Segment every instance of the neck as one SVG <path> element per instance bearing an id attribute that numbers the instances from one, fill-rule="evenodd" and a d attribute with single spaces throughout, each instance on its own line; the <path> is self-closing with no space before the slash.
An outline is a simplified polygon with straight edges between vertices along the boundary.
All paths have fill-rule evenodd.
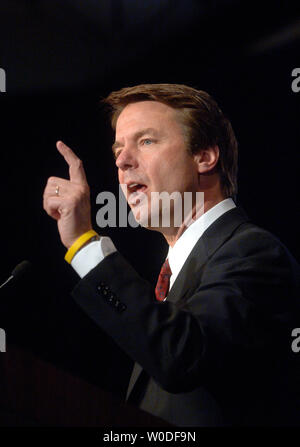
<path id="1" fill-rule="evenodd" d="M 191 224 L 205 213 L 210 209 L 225 199 L 223 195 L 214 199 L 212 198 L 205 201 L 202 208 L 199 211 L 196 205 L 193 207 L 192 212 L 184 221 L 182 225 L 179 227 L 160 228 L 158 231 L 162 233 L 166 240 L 169 246 L 173 247 L 178 239 L 181 237 L 184 232 Z"/>

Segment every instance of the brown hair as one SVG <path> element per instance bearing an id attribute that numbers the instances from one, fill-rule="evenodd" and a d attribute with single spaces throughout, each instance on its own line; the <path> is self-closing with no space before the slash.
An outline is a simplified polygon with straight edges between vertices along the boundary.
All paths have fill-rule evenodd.
<path id="1" fill-rule="evenodd" d="M 199 150 L 218 145 L 220 154 L 217 166 L 220 177 L 220 181 L 223 193 L 226 197 L 235 196 L 237 189 L 237 162 L 238 148 L 237 141 L 230 122 L 224 115 L 213 98 L 207 93 L 185 85 L 171 84 L 144 84 L 131 87 L 127 87 L 113 92 L 105 99 L 102 102 L 110 107 L 111 111 L 111 125 L 115 131 L 117 120 L 121 112 L 128 104 L 141 101 L 158 101 L 180 111 L 180 115 L 188 148 L 192 154 L 199 152 Z"/>

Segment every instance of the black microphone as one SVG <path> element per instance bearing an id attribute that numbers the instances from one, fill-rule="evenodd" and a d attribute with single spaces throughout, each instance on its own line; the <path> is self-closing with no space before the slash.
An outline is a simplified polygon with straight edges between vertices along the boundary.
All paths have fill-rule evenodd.
<path id="1" fill-rule="evenodd" d="M 31 270 L 31 264 L 28 260 L 24 260 L 16 266 L 13 270 L 10 277 L 1 285 L 0 284 L 0 288 L 1 288 L 7 284 L 7 283 L 13 279 L 18 279 L 22 277 Z"/>

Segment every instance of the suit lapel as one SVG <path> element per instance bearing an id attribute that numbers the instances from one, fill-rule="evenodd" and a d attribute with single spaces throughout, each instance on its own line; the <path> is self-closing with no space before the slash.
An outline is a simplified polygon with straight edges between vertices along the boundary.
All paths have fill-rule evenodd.
<path id="1" fill-rule="evenodd" d="M 218 218 L 203 234 L 198 241 L 188 257 L 176 279 L 168 295 L 167 301 L 174 302 L 182 301 L 184 303 L 187 298 L 192 295 L 201 281 L 202 273 L 207 262 L 210 257 L 231 237 L 233 232 L 243 223 L 247 222 L 249 220 L 244 212 L 241 208 L 236 207 L 228 211 Z"/>
<path id="2" fill-rule="evenodd" d="M 238 227 L 249 220 L 244 212 L 241 208 L 237 207 L 228 211 L 218 218 L 203 234 L 199 239 L 183 266 L 173 285 L 168 295 L 167 301 L 175 303 L 182 304 L 192 295 L 200 283 L 203 270 L 208 260 L 231 236 Z M 133 394 L 137 394 L 140 388 L 139 384 L 141 385 L 149 377 L 139 364 L 135 363 L 128 389 L 126 399 L 131 398 Z"/>

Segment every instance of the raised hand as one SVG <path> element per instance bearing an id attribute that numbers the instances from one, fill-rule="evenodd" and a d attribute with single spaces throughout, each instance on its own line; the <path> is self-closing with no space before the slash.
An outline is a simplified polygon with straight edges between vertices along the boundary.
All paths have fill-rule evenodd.
<path id="1" fill-rule="evenodd" d="M 84 233 L 92 229 L 91 219 L 90 192 L 82 162 L 70 148 L 61 141 L 57 141 L 56 145 L 58 150 L 69 165 L 69 179 L 65 179 L 57 177 L 50 177 L 47 182 L 43 197 L 43 206 L 48 215 L 57 220 L 58 229 L 61 240 L 65 247 L 69 248 L 75 241 L 79 237 Z"/>

